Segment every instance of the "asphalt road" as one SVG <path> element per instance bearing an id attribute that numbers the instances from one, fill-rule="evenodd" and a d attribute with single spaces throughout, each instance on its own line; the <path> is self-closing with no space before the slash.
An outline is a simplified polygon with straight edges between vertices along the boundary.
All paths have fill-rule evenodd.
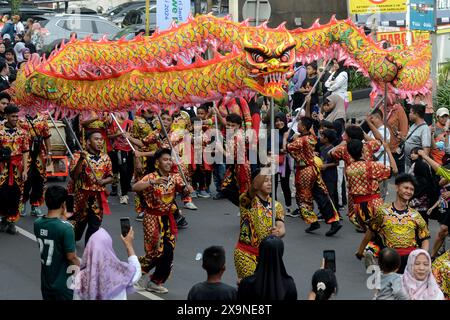
<path id="1" fill-rule="evenodd" d="M 335 299 L 371 299 L 372 293 L 366 286 L 367 275 L 363 263 L 354 258 L 354 253 L 362 237 L 345 218 L 343 222 L 344 226 L 338 234 L 333 237 L 324 237 L 329 227 L 324 224 L 315 235 L 304 233 L 306 226 L 300 218 L 286 217 L 286 228 L 284 261 L 288 272 L 296 282 L 299 299 L 306 299 L 309 289 L 312 275 L 320 266 L 323 250 L 332 249 L 336 251 L 337 276 L 339 287 L 339 291 Z M 201 260 L 197 261 L 194 257 L 210 245 L 221 245 L 225 247 L 227 262 L 223 281 L 232 285 L 237 281 L 233 260 L 233 251 L 238 237 L 239 225 L 238 209 L 226 200 L 194 199 L 200 210 L 193 211 L 184 209 L 189 225 L 187 229 L 180 230 L 175 252 L 173 273 L 166 283 L 170 293 L 158 296 L 163 299 L 186 299 L 189 289 L 196 283 L 205 279 L 206 275 L 201 266 Z M 41 299 L 40 288 L 40 264 L 38 244 L 21 233 L 15 236 L 0 233 L 0 299 Z M 117 197 L 110 197 L 112 215 L 104 217 L 103 227 L 112 235 L 115 250 L 120 259 L 126 260 L 126 251 L 120 239 L 120 217 L 135 217 L 133 204 L 120 205 Z M 142 223 L 132 220 L 135 232 L 135 248 L 138 255 L 144 254 Z M 18 227 L 33 234 L 33 217 L 27 216 L 18 221 Z M 136 293 L 129 296 L 129 299 L 155 299 L 153 295 Z M 77 243 L 78 256 L 83 254 L 84 240 Z M 433 235 L 437 232 L 437 223 L 433 220 L 430 225 Z M 389 198 L 394 195 L 391 191 Z"/>

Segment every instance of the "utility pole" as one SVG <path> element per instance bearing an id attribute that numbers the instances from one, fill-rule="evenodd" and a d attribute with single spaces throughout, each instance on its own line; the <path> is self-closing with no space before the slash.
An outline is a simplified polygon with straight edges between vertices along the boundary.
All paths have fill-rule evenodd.
<path id="1" fill-rule="evenodd" d="M 194 15 L 200 14 L 201 12 L 201 0 L 195 0 L 194 5 Z"/>

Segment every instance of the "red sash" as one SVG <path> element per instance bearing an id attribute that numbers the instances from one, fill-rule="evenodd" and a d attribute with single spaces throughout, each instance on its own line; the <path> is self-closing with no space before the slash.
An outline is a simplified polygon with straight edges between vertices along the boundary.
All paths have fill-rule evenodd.
<path id="1" fill-rule="evenodd" d="M 407 256 L 413 251 L 417 249 L 416 247 L 409 247 L 407 248 L 399 248 L 395 249 L 399 254 L 401 256 Z"/>
<path id="2" fill-rule="evenodd" d="M 146 214 L 147 213 L 154 216 L 168 216 L 169 220 L 171 233 L 176 237 L 177 237 L 178 231 L 177 224 L 173 214 L 169 211 L 167 212 L 163 212 L 155 210 L 146 210 Z"/>
<path id="3" fill-rule="evenodd" d="M 369 202 L 369 201 L 381 198 L 380 194 L 373 194 L 369 195 L 365 195 L 357 196 L 353 196 L 353 200 L 355 204 L 359 204 L 365 202 Z"/>
<path id="4" fill-rule="evenodd" d="M 250 245 L 243 243 L 239 241 L 237 242 L 236 248 L 242 251 L 255 256 L 258 257 L 259 255 L 259 249 L 258 247 L 254 247 Z"/>

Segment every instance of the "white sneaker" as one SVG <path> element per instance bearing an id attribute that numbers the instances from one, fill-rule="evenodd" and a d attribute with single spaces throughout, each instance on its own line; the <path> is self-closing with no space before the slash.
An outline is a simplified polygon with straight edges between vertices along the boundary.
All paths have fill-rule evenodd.
<path id="1" fill-rule="evenodd" d="M 143 273 L 140 279 L 139 279 L 137 283 L 134 284 L 134 288 L 138 291 L 145 291 L 150 281 L 149 281 L 148 277 L 144 274 Z"/>
<path id="2" fill-rule="evenodd" d="M 168 293 L 168 289 L 162 286 L 163 285 L 158 285 L 155 283 L 151 281 L 149 281 L 146 287 L 146 291 L 163 294 Z"/>
<path id="3" fill-rule="evenodd" d="M 184 204 L 184 208 L 186 208 L 192 210 L 196 210 L 199 208 L 192 202 L 188 202 Z"/>
<path id="4" fill-rule="evenodd" d="M 120 196 L 120 204 L 124 204 L 127 205 L 128 203 L 128 196 Z"/>

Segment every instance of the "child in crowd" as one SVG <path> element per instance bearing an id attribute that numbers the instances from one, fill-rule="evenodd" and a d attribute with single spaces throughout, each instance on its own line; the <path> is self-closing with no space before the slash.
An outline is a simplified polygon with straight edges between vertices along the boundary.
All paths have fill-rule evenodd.
<path id="1" fill-rule="evenodd" d="M 380 287 L 377 291 L 374 298 L 376 300 L 409 300 L 409 297 L 406 293 L 403 288 L 402 282 L 402 278 L 400 274 L 396 273 L 399 269 L 401 261 L 400 256 L 396 250 L 391 248 L 384 248 L 379 255 L 379 265 L 382 272 L 381 276 Z"/>

